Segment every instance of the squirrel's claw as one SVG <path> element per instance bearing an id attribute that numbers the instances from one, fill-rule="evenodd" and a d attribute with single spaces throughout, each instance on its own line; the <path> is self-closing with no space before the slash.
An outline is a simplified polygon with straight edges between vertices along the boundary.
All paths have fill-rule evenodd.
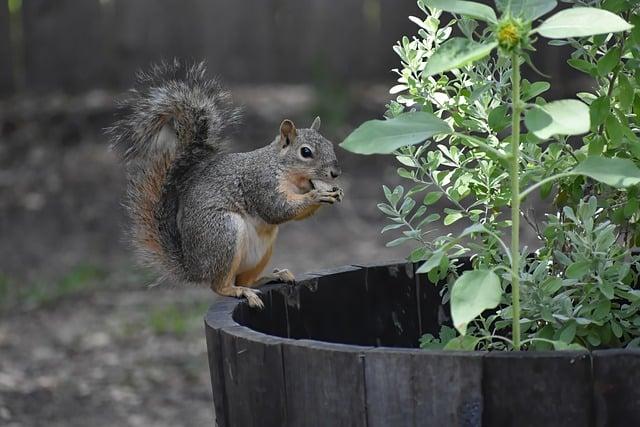
<path id="1" fill-rule="evenodd" d="M 317 202 L 321 203 L 332 204 L 342 201 L 344 194 L 343 190 L 335 186 L 331 191 L 311 190 L 314 192 L 313 196 Z"/>
<path id="2" fill-rule="evenodd" d="M 257 294 L 262 293 L 258 290 L 250 289 L 248 289 L 244 291 L 244 296 L 245 296 L 250 307 L 254 307 L 259 309 L 263 309 L 264 308 L 264 304 L 259 295 Z"/>

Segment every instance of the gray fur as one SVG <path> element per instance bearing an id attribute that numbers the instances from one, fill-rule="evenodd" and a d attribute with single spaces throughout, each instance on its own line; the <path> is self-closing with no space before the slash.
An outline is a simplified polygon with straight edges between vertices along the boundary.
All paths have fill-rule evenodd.
<path id="1" fill-rule="evenodd" d="M 314 179 L 332 180 L 331 171 L 339 171 L 332 143 L 321 136 L 316 129 L 300 129 L 285 148 L 279 135 L 265 147 L 247 153 L 227 153 L 225 141 L 227 128 L 238 121 L 238 110 L 230 106 L 229 95 L 214 81 L 205 79 L 205 70 L 202 64 L 186 68 L 175 62 L 171 65 L 162 65 L 139 75 L 140 85 L 122 105 L 129 112 L 109 130 L 113 140 L 113 146 L 121 152 L 129 170 L 129 195 L 127 204 L 132 220 L 132 236 L 144 259 L 174 278 L 211 285 L 221 282 L 229 272 L 236 251 L 238 226 L 234 219 L 237 215 L 257 217 L 270 224 L 279 224 L 295 217 L 301 210 L 319 201 L 310 197 L 292 203 L 280 190 L 284 175 L 299 170 Z M 157 194 L 150 194 L 148 182 L 157 182 L 157 177 L 162 177 L 162 190 Z M 303 145 L 309 147 L 314 154 L 312 159 L 304 159 L 299 152 Z"/>

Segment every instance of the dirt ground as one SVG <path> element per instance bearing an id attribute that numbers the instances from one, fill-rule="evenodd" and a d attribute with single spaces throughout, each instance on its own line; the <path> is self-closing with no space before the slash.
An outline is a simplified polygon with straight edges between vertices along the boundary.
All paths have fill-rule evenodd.
<path id="1" fill-rule="evenodd" d="M 0 426 L 202 426 L 214 423 L 202 316 L 215 297 L 209 290 L 168 286 L 149 288 L 153 275 L 136 267 L 122 236 L 125 222 L 120 202 L 125 187 L 122 171 L 100 130 L 113 118 L 113 95 L 99 92 L 73 97 L 21 98 L 0 103 Z M 375 206 L 381 196 L 381 183 L 396 184 L 394 159 L 375 157 L 361 158 L 339 150 L 346 198 L 341 205 L 325 209 L 309 220 L 282 226 L 271 267 L 287 267 L 297 274 L 343 264 L 402 257 L 409 248 L 384 249 L 386 238 L 378 233 L 385 220 Z M 235 88 L 237 103 L 246 105 L 245 124 L 236 135 L 238 151 L 254 148 L 271 140 L 282 117 L 292 117 L 301 128 L 309 125 L 316 111 L 328 109 L 319 103 L 323 98 L 304 86 Z M 347 104 L 342 100 L 341 115 L 330 116 L 323 127 L 329 137 L 339 142 L 353 126 L 368 118 L 380 116 L 387 96 L 383 88 L 349 88 Z"/>

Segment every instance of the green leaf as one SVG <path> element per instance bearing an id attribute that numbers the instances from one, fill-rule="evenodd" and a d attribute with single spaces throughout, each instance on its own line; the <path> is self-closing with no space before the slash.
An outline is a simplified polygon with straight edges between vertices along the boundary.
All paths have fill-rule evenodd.
<path id="1" fill-rule="evenodd" d="M 615 291 L 613 286 L 610 282 L 604 281 L 600 283 L 599 282 L 598 288 L 600 291 L 607 299 L 612 300 L 615 296 Z"/>
<path id="2" fill-rule="evenodd" d="M 615 67 L 618 63 L 620 59 L 620 52 L 621 52 L 619 47 L 615 47 L 609 51 L 602 57 L 598 60 L 597 65 L 598 74 L 603 77 L 606 77 Z"/>
<path id="3" fill-rule="evenodd" d="M 618 338 L 620 338 L 623 334 L 623 330 L 619 323 L 612 320 L 610 323 L 611 329 L 614 335 Z"/>
<path id="4" fill-rule="evenodd" d="M 603 153 L 605 144 L 605 141 L 603 137 L 599 136 L 595 136 L 588 144 L 588 155 L 591 156 L 599 156 Z"/>
<path id="5" fill-rule="evenodd" d="M 459 351 L 473 351 L 480 340 L 479 338 L 471 336 L 459 336 L 452 339 L 444 346 L 444 350 Z"/>
<path id="6" fill-rule="evenodd" d="M 595 76 L 596 75 L 597 67 L 589 62 L 581 59 L 572 58 L 566 62 L 572 67 L 587 74 Z"/>
<path id="7" fill-rule="evenodd" d="M 558 338 L 562 342 L 569 344 L 572 342 L 575 337 L 576 332 L 576 328 L 577 326 L 575 321 L 569 321 L 567 324 L 561 331 Z"/>
<path id="8" fill-rule="evenodd" d="M 522 98 L 523 101 L 527 101 L 545 92 L 550 89 L 551 85 L 548 82 L 541 81 L 532 83 L 527 87 L 523 89 Z"/>
<path id="9" fill-rule="evenodd" d="M 496 0 L 496 4 L 499 10 L 503 11 L 503 15 L 508 15 L 514 17 L 520 17 L 527 21 L 531 21 L 543 15 L 552 10 L 556 7 L 557 3 L 555 0 Z"/>
<path id="10" fill-rule="evenodd" d="M 445 216 L 443 223 L 446 226 L 450 225 L 454 223 L 463 217 L 463 215 L 459 212 L 454 212 Z"/>
<path id="11" fill-rule="evenodd" d="M 591 125 L 594 128 L 604 123 L 606 118 L 610 111 L 610 107 L 609 98 L 604 96 L 598 98 L 592 102 L 589 108 Z"/>
<path id="12" fill-rule="evenodd" d="M 537 28 L 537 32 L 544 37 L 555 39 L 560 38 L 581 37 L 630 30 L 633 26 L 628 23 L 623 19 L 612 13 L 601 9 L 585 7 L 575 7 L 560 11 L 547 19 Z"/>
<path id="13" fill-rule="evenodd" d="M 565 272 L 565 276 L 570 279 L 581 279 L 587 274 L 588 274 L 591 269 L 591 263 L 588 261 L 578 261 L 568 266 Z"/>
<path id="14" fill-rule="evenodd" d="M 388 154 L 401 147 L 420 143 L 435 135 L 442 134 L 450 134 L 453 130 L 446 122 L 432 114 L 425 112 L 408 112 L 388 120 L 375 120 L 367 121 L 350 134 L 340 146 L 349 151 L 360 154 Z"/>
<path id="15" fill-rule="evenodd" d="M 431 205 L 435 203 L 442 197 L 442 193 L 438 191 L 439 192 L 431 192 L 427 194 L 424 198 L 423 203 L 425 205 Z"/>
<path id="16" fill-rule="evenodd" d="M 404 226 L 404 224 L 403 223 L 399 223 L 397 224 L 391 224 L 387 225 L 381 230 L 381 234 L 386 232 L 387 231 L 399 228 Z"/>
<path id="17" fill-rule="evenodd" d="M 497 23 L 497 18 L 494 10 L 490 7 L 483 4 L 468 1 L 452 0 L 426 0 L 425 3 L 427 6 L 442 10 L 454 14 L 458 14 L 492 23 Z"/>
<path id="18" fill-rule="evenodd" d="M 554 135 L 576 135 L 588 132 L 590 127 L 589 107 L 581 101 L 575 100 L 562 100 L 551 102 L 541 106 L 534 106 L 525 113 L 525 123 L 529 131 L 535 134 L 539 139 L 547 139 Z"/>
<path id="19" fill-rule="evenodd" d="M 620 73 L 618 79 L 618 96 L 620 103 L 620 107 L 623 111 L 627 111 L 631 109 L 633 103 L 634 95 L 634 89 L 630 81 L 626 75 Z"/>
<path id="20" fill-rule="evenodd" d="M 593 316 L 594 320 L 600 320 L 607 316 L 611 310 L 611 303 L 609 300 L 605 299 L 601 299 L 593 313 Z"/>
<path id="21" fill-rule="evenodd" d="M 456 281 L 451 292 L 451 313 L 454 326 L 462 336 L 466 334 L 467 325 L 485 310 L 495 308 L 500 302 L 502 294 L 502 290 L 498 276 L 493 271 L 487 270 L 475 270 L 464 272 Z"/>
<path id="22" fill-rule="evenodd" d="M 440 215 L 436 213 L 432 213 L 420 221 L 416 228 L 421 228 L 423 225 L 434 222 L 440 219 Z"/>
<path id="23" fill-rule="evenodd" d="M 464 38 L 452 38 L 440 46 L 428 60 L 423 73 L 424 77 L 443 73 L 455 69 L 460 68 L 486 56 L 497 46 L 497 42 L 489 43 L 480 43 Z"/>
<path id="24" fill-rule="evenodd" d="M 553 341 L 552 344 L 554 348 L 554 350 L 559 351 L 568 351 L 566 350 L 577 351 L 586 350 L 584 347 L 576 343 L 568 344 L 564 342 L 560 341 Z"/>
<path id="25" fill-rule="evenodd" d="M 437 350 L 441 350 L 452 340 L 456 338 L 457 334 L 454 328 L 449 327 L 445 325 L 442 325 L 437 339 L 430 334 L 424 334 L 420 339 L 420 348 L 423 349 Z"/>
<path id="26" fill-rule="evenodd" d="M 610 141 L 614 144 L 618 144 L 622 142 L 622 139 L 624 134 L 624 130 L 622 125 L 614 115 L 607 115 L 605 122 L 605 129 Z"/>
<path id="27" fill-rule="evenodd" d="M 562 286 L 562 280 L 558 277 L 548 277 L 541 285 L 542 289 L 548 294 L 553 294 L 559 290 Z"/>
<path id="28" fill-rule="evenodd" d="M 400 245 L 411 240 L 413 240 L 413 238 L 404 236 L 391 241 L 387 243 L 386 244 L 387 247 L 395 247 Z"/>
<path id="29" fill-rule="evenodd" d="M 640 184 L 640 170 L 630 159 L 612 158 L 608 158 L 596 156 L 589 156 L 573 169 L 572 174 L 583 175 L 617 188 L 622 188 Z"/>
<path id="30" fill-rule="evenodd" d="M 426 262 L 420 266 L 416 272 L 418 274 L 428 273 L 435 268 L 439 266 L 442 260 L 445 255 L 444 251 L 440 250 L 435 250 Z"/>
<path id="31" fill-rule="evenodd" d="M 488 123 L 490 128 L 495 132 L 499 132 L 505 128 L 510 124 L 510 118 L 507 114 L 508 109 L 506 105 L 501 105 L 491 110 L 488 116 Z"/>

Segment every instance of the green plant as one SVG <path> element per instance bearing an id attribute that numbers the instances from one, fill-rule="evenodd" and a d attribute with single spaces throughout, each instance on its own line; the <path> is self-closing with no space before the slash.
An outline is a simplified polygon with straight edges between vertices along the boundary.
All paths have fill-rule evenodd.
<path id="1" fill-rule="evenodd" d="M 173 305 L 155 309 L 150 313 L 148 321 L 149 321 L 149 325 L 154 333 L 159 335 L 164 334 L 174 334 L 180 336 L 184 335 L 188 329 L 186 320 L 183 312 L 177 307 Z"/>
<path id="2" fill-rule="evenodd" d="M 577 7 L 557 12 L 532 29 L 535 21 L 555 8 L 556 1 L 496 0 L 500 19 L 491 7 L 467 1 L 419 0 L 418 5 L 427 15 L 426 19 L 411 18 L 420 26 L 419 38 L 404 38 L 395 48 L 402 61 L 398 85 L 391 90 L 402 94 L 388 106 L 387 120 L 365 122 L 343 142 L 342 147 L 359 154 L 394 153 L 403 166 L 397 173 L 415 183 L 409 190 L 384 188 L 387 202 L 378 206 L 393 222 L 382 230 L 403 229 L 403 235 L 388 244 L 395 245 L 411 241 L 419 243 L 408 258 L 413 261 L 424 261 L 417 272 L 427 273 L 433 282 L 456 270 L 449 260 L 473 252 L 474 269 L 458 276 L 450 291 L 453 324 L 461 336 L 453 338 L 447 333 L 437 342 L 426 336 L 422 346 L 441 345 L 447 336 L 446 348 L 537 348 L 550 345 L 558 349 L 613 341 L 601 330 L 600 341 L 592 338 L 597 328 L 609 328 L 618 339 L 618 325 L 627 327 L 626 343 L 633 339 L 637 299 L 629 285 L 636 278 L 629 267 L 634 259 L 624 245 L 610 245 L 606 252 L 595 250 L 602 241 L 618 240 L 616 229 L 600 214 L 596 225 L 564 218 L 550 218 L 544 247 L 535 254 L 520 249 L 520 221 L 523 217 L 540 238 L 545 238 L 537 225 L 521 211 L 520 202 L 536 190 L 547 196 L 558 181 L 561 194 L 568 185 L 576 193 L 597 185 L 614 187 L 614 192 L 632 196 L 640 179 L 640 171 L 628 157 L 614 154 L 608 157 L 587 148 L 574 150 L 566 138 L 590 132 L 593 114 L 588 104 L 578 100 L 545 101 L 540 95 L 549 88 L 549 83 L 521 80 L 520 71 L 523 62 L 533 67 L 529 54 L 539 36 L 584 46 L 611 33 L 630 31 L 633 27 L 614 13 L 593 7 Z M 445 208 L 444 227 L 464 219 L 472 224 L 457 236 L 447 234 L 434 239 L 427 238 L 426 225 L 440 220 L 440 214 L 428 211 L 444 195 L 452 207 Z M 605 307 L 602 297 L 621 315 L 605 324 L 590 305 Z M 592 211 L 596 199 L 583 200 L 579 196 L 575 202 L 580 212 Z M 463 17 L 440 26 L 441 10 Z M 562 319 L 547 310 L 563 303 Z M 453 25 L 457 25 L 464 37 L 450 38 Z M 602 286 L 612 286 L 620 292 L 602 293 Z M 586 271 L 580 279 L 575 278 L 576 271 Z M 568 251 L 583 257 L 570 259 Z M 420 205 L 414 197 L 425 194 Z M 590 41 L 580 44 L 576 38 L 586 38 Z M 508 208 L 511 214 L 505 219 L 504 209 Z M 503 238 L 510 233 L 510 246 Z M 563 199 L 556 196 L 556 204 L 561 205 Z M 526 133 L 520 128 L 524 118 Z"/>
<path id="3" fill-rule="evenodd" d="M 94 265 L 83 263 L 75 266 L 59 279 L 46 282 L 40 281 L 31 283 L 19 284 L 0 274 L 0 311 L 18 308 L 27 309 L 34 309 L 54 303 L 64 298 L 86 292 L 95 288 L 97 284 L 105 279 L 107 275 L 103 269 Z"/>
<path id="4" fill-rule="evenodd" d="M 603 7 L 621 16 L 635 25 L 631 31 L 622 32 L 594 37 L 585 42 L 576 39 L 570 40 L 553 40 L 550 44 L 571 46 L 574 50 L 567 64 L 589 77 L 593 82 L 593 88 L 588 91 L 577 94 L 585 103 L 589 104 L 591 123 L 590 133 L 583 139 L 585 147 L 589 154 L 613 157 L 629 158 L 637 164 L 640 160 L 640 140 L 637 135 L 640 128 L 640 95 L 638 91 L 639 81 L 637 74 L 640 63 L 640 15 L 637 2 L 631 1 L 609 1 L 600 2 L 590 1 L 586 3 L 601 3 Z M 604 208 L 602 215 L 620 227 L 624 240 L 629 247 L 637 246 L 640 241 L 637 188 L 621 192 L 595 183 L 588 189 L 590 194 L 597 195 L 600 206 Z M 570 179 L 561 183 L 561 192 L 564 203 L 575 207 L 577 200 L 583 196 L 576 191 L 577 187 Z"/>
<path id="5" fill-rule="evenodd" d="M 201 318 L 201 314 L 207 307 L 206 303 L 200 302 L 192 304 L 172 304 L 156 307 L 151 311 L 147 320 L 148 325 L 156 335 L 171 334 L 178 336 L 183 336 L 200 326 Z"/>

